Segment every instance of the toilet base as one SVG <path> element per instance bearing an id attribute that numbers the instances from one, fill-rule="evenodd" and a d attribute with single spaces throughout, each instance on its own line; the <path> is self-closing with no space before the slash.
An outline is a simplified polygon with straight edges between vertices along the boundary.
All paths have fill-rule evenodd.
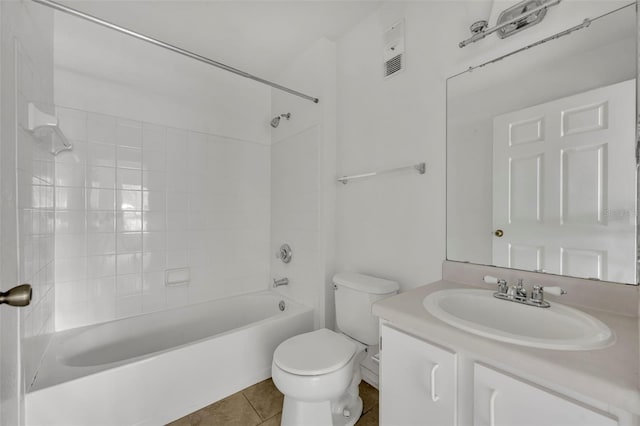
<path id="1" fill-rule="evenodd" d="M 353 374 L 349 385 L 343 394 L 336 400 L 329 400 L 318 402 L 307 402 L 294 399 L 285 395 L 284 400 L 282 414 L 281 426 L 353 426 L 361 416 L 363 408 L 363 404 L 362 400 L 359 396 L 359 385 L 361 381 L 360 368 L 360 362 L 365 352 L 363 351 L 356 355 L 353 361 Z"/>
<path id="2" fill-rule="evenodd" d="M 281 426 L 298 426 L 302 425 L 309 426 L 353 426 L 361 416 L 363 407 L 362 401 L 360 397 L 351 405 L 344 408 L 343 413 L 332 413 L 331 401 L 324 401 L 315 403 L 298 401 L 292 399 L 285 396 L 283 406 Z M 348 411 L 349 416 L 344 415 Z"/>
<path id="3" fill-rule="evenodd" d="M 333 426 L 353 426 L 359 419 L 362 414 L 363 408 L 363 404 L 362 400 L 359 396 L 354 404 L 349 409 L 350 414 L 347 418 L 344 414 L 334 413 L 332 417 L 333 422 Z"/>

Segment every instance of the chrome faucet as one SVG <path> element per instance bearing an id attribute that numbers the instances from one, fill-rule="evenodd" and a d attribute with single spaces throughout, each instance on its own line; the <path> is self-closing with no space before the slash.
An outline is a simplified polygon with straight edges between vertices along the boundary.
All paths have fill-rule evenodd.
<path id="1" fill-rule="evenodd" d="M 508 290 L 508 285 L 506 280 L 497 278 L 492 276 L 484 276 L 484 281 L 489 284 L 497 284 L 498 286 L 498 292 L 506 295 Z"/>
<path id="2" fill-rule="evenodd" d="M 529 303 L 535 306 L 546 307 L 550 307 L 549 303 L 544 300 L 544 295 L 545 289 L 547 293 L 555 295 L 562 295 L 567 294 L 566 290 L 560 287 L 545 287 L 537 285 L 532 287 L 531 296 L 529 300 Z"/>
<path id="3" fill-rule="evenodd" d="M 484 280 L 486 283 L 498 285 L 498 291 L 494 292 L 493 296 L 500 299 L 524 304 L 537 307 L 547 308 L 551 306 L 550 303 L 544 300 L 544 291 L 554 295 L 563 295 L 568 293 L 560 287 L 545 287 L 537 285 L 533 286 L 530 297 L 527 296 L 527 292 L 524 287 L 522 279 L 518 279 L 517 284 L 509 287 L 505 280 L 490 276 L 485 276 Z"/>
<path id="4" fill-rule="evenodd" d="M 526 299 L 527 297 L 527 293 L 525 288 L 524 290 L 523 279 L 518 279 L 517 284 L 513 286 L 508 287 L 507 294 L 510 298 L 519 299 Z"/>
<path id="5" fill-rule="evenodd" d="M 285 277 L 284 278 L 278 279 L 273 279 L 273 287 L 276 288 L 280 286 L 287 285 L 289 284 L 289 279 Z"/>
<path id="6" fill-rule="evenodd" d="M 539 303 L 544 301 L 544 292 L 543 287 L 536 285 L 532 287 L 531 300 Z"/>

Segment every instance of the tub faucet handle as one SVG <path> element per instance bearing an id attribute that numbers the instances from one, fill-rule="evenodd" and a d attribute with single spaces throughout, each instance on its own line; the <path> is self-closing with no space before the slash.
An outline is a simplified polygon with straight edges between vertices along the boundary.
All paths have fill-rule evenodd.
<path id="1" fill-rule="evenodd" d="M 277 253 L 276 254 L 276 258 L 281 260 L 284 263 L 288 263 L 291 261 L 292 257 L 292 250 L 290 246 L 285 243 L 280 246 L 280 247 Z"/>

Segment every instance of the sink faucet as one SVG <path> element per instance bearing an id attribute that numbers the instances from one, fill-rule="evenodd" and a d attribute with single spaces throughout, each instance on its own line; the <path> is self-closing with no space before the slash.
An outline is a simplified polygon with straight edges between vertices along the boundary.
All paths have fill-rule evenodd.
<path id="1" fill-rule="evenodd" d="M 485 276 L 484 280 L 486 283 L 498 285 L 498 291 L 494 292 L 493 296 L 500 299 L 524 304 L 537 307 L 547 308 L 551 306 L 550 303 L 544 300 L 544 291 L 550 294 L 557 295 L 563 295 L 568 293 L 560 287 L 544 287 L 537 285 L 533 286 L 530 297 L 527 297 L 527 292 L 524 287 L 522 279 L 518 279 L 517 284 L 509 287 L 505 280 L 490 276 Z"/>
<path id="2" fill-rule="evenodd" d="M 527 293 L 525 288 L 524 290 L 523 279 L 518 279 L 517 284 L 513 286 L 508 287 L 507 294 L 509 297 L 517 299 L 526 299 L 527 297 Z"/>

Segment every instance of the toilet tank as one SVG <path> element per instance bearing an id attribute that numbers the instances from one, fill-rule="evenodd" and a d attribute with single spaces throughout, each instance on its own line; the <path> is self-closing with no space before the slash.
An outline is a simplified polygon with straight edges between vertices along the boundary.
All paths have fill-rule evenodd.
<path id="1" fill-rule="evenodd" d="M 335 293 L 336 323 L 341 332 L 366 345 L 374 345 L 378 344 L 379 331 L 378 318 L 371 314 L 372 304 L 378 300 L 388 297 L 397 293 L 400 286 L 397 282 L 361 274 L 344 272 L 336 274 L 333 278 Z"/>

